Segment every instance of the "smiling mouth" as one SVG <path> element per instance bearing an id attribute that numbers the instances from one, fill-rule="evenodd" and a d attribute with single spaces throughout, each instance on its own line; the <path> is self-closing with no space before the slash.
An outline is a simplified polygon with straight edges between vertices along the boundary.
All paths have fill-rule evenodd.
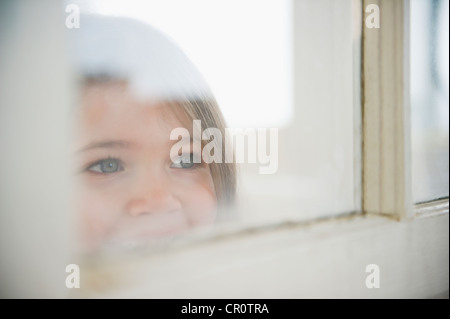
<path id="1" fill-rule="evenodd" d="M 168 227 L 156 229 L 154 229 L 150 231 L 144 231 L 139 233 L 135 236 L 137 239 L 141 239 L 146 240 L 144 239 L 161 238 L 165 238 L 172 237 L 183 234 L 184 233 L 190 228 L 184 225 L 183 226 L 173 227 Z"/>
<path id="2" fill-rule="evenodd" d="M 160 244 L 167 243 L 184 234 L 192 227 L 189 225 L 184 223 L 180 223 L 175 225 L 166 225 L 159 227 L 140 227 L 137 229 L 132 229 L 132 228 L 112 233 L 105 241 L 103 246 L 112 247 L 126 247 L 131 248 L 137 246 L 142 246 L 148 244 Z"/>

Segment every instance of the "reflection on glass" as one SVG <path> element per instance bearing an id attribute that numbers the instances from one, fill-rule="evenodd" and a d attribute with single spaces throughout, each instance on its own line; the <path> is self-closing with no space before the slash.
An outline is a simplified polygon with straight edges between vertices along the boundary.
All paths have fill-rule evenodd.
<path id="1" fill-rule="evenodd" d="M 351 0 L 338 5 L 332 0 L 322 2 L 306 1 L 299 2 L 271 0 L 227 1 L 133 0 L 129 1 L 79 1 L 82 16 L 79 29 L 70 31 L 74 66 L 81 78 L 80 102 L 77 108 L 78 132 L 74 147 L 78 164 L 78 211 L 83 219 L 85 247 L 92 249 L 110 243 L 130 243 L 153 237 L 158 243 L 198 226 L 212 225 L 223 217 L 236 216 L 239 222 L 262 224 L 313 219 L 358 210 L 359 197 L 355 191 L 360 187 L 357 170 L 359 158 L 355 149 L 359 143 L 354 128 L 354 104 L 360 103 L 353 85 L 360 79 L 353 62 L 361 35 L 352 33 Z M 168 156 L 177 141 L 168 137 L 178 128 L 186 128 L 183 134 L 192 138 L 185 146 L 191 151 L 174 161 Z M 204 158 L 205 152 L 223 161 L 189 163 L 190 158 Z M 319 39 L 312 30 L 325 31 L 331 36 Z M 227 147 L 230 143 L 235 157 L 227 158 Z M 199 135 L 194 123 L 197 119 L 202 123 Z M 211 142 L 223 144 L 212 152 Z M 206 80 L 187 58 L 200 69 Z M 227 123 L 233 126 L 225 127 L 222 110 Z M 182 53 L 175 42 L 188 54 Z M 237 178 L 235 166 L 239 166 Z"/>
<path id="2" fill-rule="evenodd" d="M 212 162 L 206 160 L 201 152 L 207 141 L 204 135 L 195 135 L 194 120 L 199 121 L 204 128 L 214 128 L 216 133 L 212 142 L 224 145 L 225 125 L 221 112 L 201 75 L 181 51 L 161 33 L 151 27 L 132 19 L 91 15 L 84 15 L 82 28 L 71 34 L 73 64 L 81 79 L 79 104 L 74 112 L 77 121 L 73 150 L 75 155 L 77 183 L 76 198 L 77 214 L 80 220 L 82 250 L 90 252 L 106 246 L 131 245 L 151 239 L 169 238 L 194 227 L 211 224 L 226 207 L 233 204 L 235 189 L 235 171 L 233 162 L 227 163 L 220 157 L 218 161 Z M 220 135 L 222 140 L 215 139 Z"/>
<path id="3" fill-rule="evenodd" d="M 449 191 L 449 59 L 449 1 L 443 0 L 412 0 L 411 5 L 411 92 L 412 114 L 412 156 L 413 198 L 416 203 L 444 197 L 448 197 Z"/>

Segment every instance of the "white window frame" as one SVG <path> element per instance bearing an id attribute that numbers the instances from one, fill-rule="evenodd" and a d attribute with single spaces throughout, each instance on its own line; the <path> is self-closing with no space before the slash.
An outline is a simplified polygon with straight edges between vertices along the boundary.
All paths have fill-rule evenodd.
<path id="1" fill-rule="evenodd" d="M 364 0 L 364 8 L 373 3 L 380 8 L 380 28 L 363 28 L 363 97 L 363 208 L 366 213 L 376 213 L 390 216 L 400 219 L 412 217 L 411 160 L 411 134 L 409 88 L 409 1 L 370 1 Z"/>
<path id="2" fill-rule="evenodd" d="M 353 0 L 354 14 L 362 29 L 362 116 L 362 129 L 362 199 L 362 209 L 356 213 L 306 222 L 288 223 L 251 228 L 238 226 L 214 233 L 209 236 L 171 247 L 162 253 L 149 256 L 140 252 L 129 262 L 124 262 L 120 256 L 109 257 L 91 270 L 93 275 L 106 274 L 104 278 L 111 284 L 79 293 L 83 296 L 100 297 L 203 298 L 428 298 L 448 296 L 449 261 L 449 209 L 448 199 L 413 206 L 411 191 L 410 107 L 409 94 L 409 0 Z M 381 29 L 364 28 L 365 9 L 370 4 L 378 4 L 381 15 Z M 380 289 L 368 289 L 364 283 L 368 275 L 365 266 L 376 263 L 380 270 Z M 121 278 L 127 278 L 127 285 L 121 285 Z M 359 146 L 356 140 L 356 155 Z M 361 61 L 355 57 L 356 65 Z"/>
<path id="3" fill-rule="evenodd" d="M 2 203 L 4 221 L 1 235 L 3 244 L 2 273 L 3 286 L 11 296 L 28 297 L 65 297 L 224 298 L 415 298 L 448 297 L 449 277 L 449 206 L 448 199 L 413 205 L 411 193 L 411 173 L 409 79 L 409 0 L 353 0 L 352 13 L 362 33 L 363 54 L 360 62 L 358 44 L 355 48 L 354 72 L 356 80 L 359 74 L 358 63 L 362 64 L 361 113 L 355 112 L 356 121 L 362 117 L 362 125 L 355 128 L 355 135 L 362 131 L 362 145 L 356 138 L 355 157 L 362 153 L 362 176 L 358 175 L 360 162 L 355 160 L 356 179 L 362 179 L 362 187 L 356 187 L 355 192 L 361 192 L 363 199 L 360 210 L 348 214 L 306 221 L 280 223 L 249 227 L 236 225 L 205 234 L 195 234 L 179 243 L 154 250 L 150 247 L 138 251 L 98 256 L 85 262 L 67 254 L 68 240 L 66 231 L 71 225 L 68 217 L 60 212 L 67 208 L 68 198 L 51 198 L 51 205 L 47 202 L 41 180 L 45 180 L 46 187 L 66 189 L 67 178 L 54 172 L 66 172 L 66 167 L 52 166 L 42 170 L 38 183 L 28 176 L 14 175 L 14 184 L 7 190 L 18 190 L 26 200 Z M 7 116 L 0 126 L 21 145 L 4 156 L 6 167 L 14 173 L 15 159 L 42 158 L 47 156 L 30 155 L 36 148 L 32 134 L 51 140 L 52 135 L 58 136 L 58 147 L 64 148 L 64 139 L 59 137 L 63 124 L 49 126 L 41 112 L 33 116 L 17 116 L 17 109 L 27 115 L 33 102 L 45 106 L 51 120 L 71 94 L 68 72 L 56 67 L 47 70 L 44 63 L 29 63 L 27 68 L 15 67 L 30 60 L 28 55 L 17 54 L 26 44 L 39 49 L 40 57 L 50 65 L 50 52 L 63 48 L 44 37 L 54 24 L 46 23 L 49 15 L 56 20 L 58 13 L 51 1 L 32 5 L 23 1 L 20 6 L 19 24 L 9 31 L 8 44 L 4 53 L 14 57 L 16 63 L 7 69 L 8 59 L 0 60 L 7 72 L 0 73 L 0 80 L 14 91 L 23 88 L 22 79 L 27 79 L 30 90 L 19 98 L 10 94 L 1 94 L 0 103 Z M 79 263 L 81 271 L 81 289 L 65 289 L 65 265 Z M 364 28 L 365 7 L 373 2 L 380 7 L 381 29 Z M 369 289 L 366 285 L 368 264 L 377 264 L 380 270 L 380 287 Z M 28 28 L 22 28 L 29 19 L 39 27 L 31 30 L 35 37 L 30 37 Z M 22 127 L 37 127 L 45 129 L 20 135 Z M 67 66 L 63 61 L 51 61 L 59 66 Z M 56 91 L 56 97 L 41 93 Z M 61 42 L 64 35 L 57 33 Z M 42 82 L 42 73 L 48 77 Z M 58 159 L 53 163 L 66 163 Z"/>

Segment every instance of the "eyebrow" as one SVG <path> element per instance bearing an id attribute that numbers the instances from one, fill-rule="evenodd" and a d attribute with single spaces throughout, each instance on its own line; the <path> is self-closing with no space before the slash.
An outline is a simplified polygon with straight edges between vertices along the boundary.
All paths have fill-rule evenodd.
<path id="1" fill-rule="evenodd" d="M 90 143 L 86 146 L 78 150 L 76 153 L 84 152 L 87 151 L 100 148 L 104 149 L 105 148 L 129 148 L 131 144 L 129 142 L 118 140 L 107 140 L 109 141 L 92 142 Z"/>
<path id="2" fill-rule="evenodd" d="M 181 139 L 171 139 L 170 142 L 174 142 L 171 144 L 174 144 L 184 140 L 187 142 L 185 143 L 193 143 L 194 141 L 193 137 L 188 137 L 190 138 L 184 137 L 182 135 Z"/>
<path id="3" fill-rule="evenodd" d="M 195 141 L 193 137 L 191 135 L 189 139 L 186 138 L 186 140 L 185 144 L 195 145 L 194 141 Z M 173 140 L 169 140 L 174 143 L 170 143 L 172 146 L 179 142 L 183 140 L 183 136 L 181 139 Z M 204 143 L 206 143 L 206 140 L 200 140 L 200 144 L 203 149 Z"/>

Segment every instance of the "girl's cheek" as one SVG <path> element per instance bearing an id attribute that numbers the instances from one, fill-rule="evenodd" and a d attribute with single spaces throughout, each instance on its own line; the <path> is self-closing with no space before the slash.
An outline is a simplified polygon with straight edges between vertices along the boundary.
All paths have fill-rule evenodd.
<path id="1" fill-rule="evenodd" d="M 191 221 L 192 225 L 209 224 L 213 222 L 216 214 L 217 206 L 217 201 L 215 193 L 214 186 L 209 170 L 206 170 L 194 176 L 189 176 L 184 179 L 182 178 L 177 179 L 173 184 L 174 194 L 182 204 L 184 212 L 188 215 L 189 220 Z M 184 172 L 181 174 L 190 174 Z"/>
<path id="2" fill-rule="evenodd" d="M 107 236 L 109 232 L 114 226 L 120 215 L 118 209 L 120 206 L 117 197 L 115 198 L 107 193 L 105 194 L 98 191 L 84 191 L 79 193 L 77 200 L 77 211 L 79 214 L 78 218 L 82 245 L 86 247 L 94 247 L 101 243 Z"/>
<path id="3" fill-rule="evenodd" d="M 184 201 L 186 204 L 185 211 L 190 221 L 192 226 L 199 225 L 212 224 L 215 219 L 217 208 L 217 203 L 215 197 L 209 190 L 202 188 L 197 188 L 196 192 L 192 194 L 192 196 L 185 198 Z"/>

